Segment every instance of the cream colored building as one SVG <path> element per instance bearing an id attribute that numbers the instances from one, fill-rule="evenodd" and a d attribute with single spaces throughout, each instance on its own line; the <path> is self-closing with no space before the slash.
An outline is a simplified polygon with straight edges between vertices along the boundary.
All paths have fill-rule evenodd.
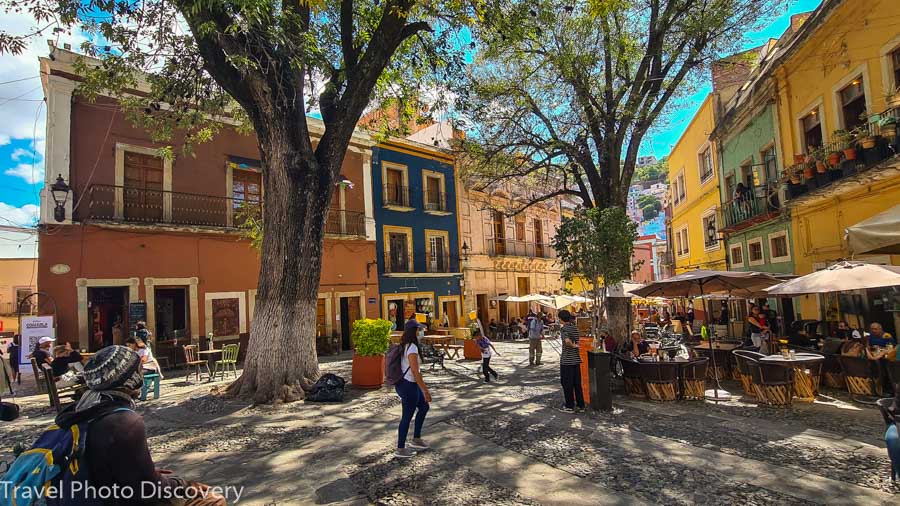
<path id="1" fill-rule="evenodd" d="M 36 290 L 37 238 L 36 231 L 32 229 L 4 226 L 0 226 L 0 327 L 1 332 L 18 332 L 18 320 L 17 313 L 18 303 Z M 23 306 L 23 312 L 30 313 L 37 308 L 37 300 L 31 297 Z"/>
<path id="2" fill-rule="evenodd" d="M 460 239 L 463 244 L 464 304 L 467 311 L 476 310 L 485 326 L 491 319 L 502 321 L 524 316 L 528 312 L 529 303 L 506 303 L 491 299 L 505 295 L 524 295 L 532 293 L 560 293 L 565 283 L 561 278 L 561 269 L 555 259 L 555 252 L 550 245 L 561 220 L 560 201 L 553 200 L 533 206 L 521 213 L 511 216 L 506 215 L 521 205 L 510 198 L 509 194 L 498 190 L 490 194 L 472 190 L 461 190 L 459 198 Z"/>

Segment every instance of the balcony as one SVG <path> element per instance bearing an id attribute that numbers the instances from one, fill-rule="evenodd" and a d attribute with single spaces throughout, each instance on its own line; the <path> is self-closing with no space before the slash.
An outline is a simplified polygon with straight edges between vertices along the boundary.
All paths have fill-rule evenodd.
<path id="1" fill-rule="evenodd" d="M 93 184 L 88 191 L 86 212 L 80 217 L 94 220 L 136 224 L 226 228 L 237 229 L 251 216 L 258 216 L 261 206 L 259 202 L 231 198 L 179 192 L 149 190 L 119 186 Z M 330 209 L 326 221 L 326 234 L 365 237 L 365 217 L 364 212 Z"/>
<path id="2" fill-rule="evenodd" d="M 555 258 L 555 251 L 547 245 L 508 239 L 489 239 L 487 243 L 488 255 L 492 257 L 501 256 L 509 256 L 533 258 Z"/>
<path id="3" fill-rule="evenodd" d="M 384 207 L 391 208 L 398 210 L 412 210 L 410 203 L 410 196 L 409 187 L 391 184 L 386 184 L 383 188 L 383 199 Z"/>
<path id="4" fill-rule="evenodd" d="M 774 217 L 780 212 L 781 204 L 777 190 L 768 188 L 764 186 L 750 187 L 744 198 L 739 200 L 732 200 L 723 204 L 722 211 L 724 226 L 722 231 L 733 231 L 748 227 L 754 224 L 766 221 Z"/>
<path id="5" fill-rule="evenodd" d="M 450 214 L 447 208 L 446 193 L 428 193 L 426 192 L 424 196 L 424 207 L 425 211 L 434 214 Z"/>
<path id="6" fill-rule="evenodd" d="M 451 272 L 451 258 L 448 251 L 437 255 L 430 252 L 426 252 L 426 273 L 447 273 Z"/>
<path id="7" fill-rule="evenodd" d="M 384 273 L 409 273 L 413 272 L 412 265 L 408 252 L 404 250 L 402 251 L 386 251 L 384 254 Z"/>
<path id="8" fill-rule="evenodd" d="M 897 131 L 897 124 L 900 120 L 900 108 L 895 107 L 886 110 L 880 114 L 874 115 L 852 142 L 849 149 L 844 149 L 844 143 L 831 142 L 818 152 L 818 156 L 821 160 L 795 164 L 787 169 L 787 206 L 809 195 L 819 195 L 831 189 L 835 189 L 844 182 L 858 182 L 869 174 L 869 171 L 898 166 L 898 153 L 900 153 L 900 136 Z"/>

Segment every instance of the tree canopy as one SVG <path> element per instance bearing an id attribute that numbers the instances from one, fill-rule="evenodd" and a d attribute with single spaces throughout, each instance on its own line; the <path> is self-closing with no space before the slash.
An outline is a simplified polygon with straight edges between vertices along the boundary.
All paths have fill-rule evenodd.
<path id="1" fill-rule="evenodd" d="M 635 180 L 643 182 L 658 181 L 667 177 L 668 171 L 668 157 L 663 157 L 663 158 L 654 163 L 648 164 L 640 167 L 636 167 L 634 175 Z"/>
<path id="2" fill-rule="evenodd" d="M 513 178 L 530 187 L 531 203 L 561 195 L 576 195 L 588 206 L 625 206 L 640 147 L 651 127 L 665 119 L 667 109 L 692 91 L 710 62 L 740 49 L 747 33 L 753 31 L 788 2 L 784 0 L 592 0 L 577 2 L 568 0 L 500 1 L 491 4 L 477 33 L 483 44 L 459 94 L 458 106 L 473 126 L 463 147 L 470 161 L 467 178 L 485 188 L 502 179 Z"/>

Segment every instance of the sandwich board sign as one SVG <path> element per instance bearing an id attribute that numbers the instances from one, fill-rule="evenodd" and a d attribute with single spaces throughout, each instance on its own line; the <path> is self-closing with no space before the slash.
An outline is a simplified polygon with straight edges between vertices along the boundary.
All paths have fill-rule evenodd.
<path id="1" fill-rule="evenodd" d="M 53 316 L 22 316 L 21 321 L 20 333 L 21 335 L 20 358 L 20 364 L 24 364 L 29 363 L 28 355 L 32 354 L 36 347 L 39 339 L 46 336 L 55 337 L 55 329 L 53 323 Z"/>

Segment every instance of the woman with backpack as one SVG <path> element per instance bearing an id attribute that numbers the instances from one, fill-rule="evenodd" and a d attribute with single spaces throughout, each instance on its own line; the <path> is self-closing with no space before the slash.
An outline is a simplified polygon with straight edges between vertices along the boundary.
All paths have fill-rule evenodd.
<path id="1" fill-rule="evenodd" d="M 407 325 L 401 338 L 401 348 L 400 368 L 402 375 L 399 381 L 395 385 L 395 390 L 401 399 L 402 407 L 402 413 L 398 429 L 398 445 L 395 456 L 401 458 L 409 458 L 416 454 L 416 450 L 424 450 L 430 448 L 421 438 L 421 433 L 425 418 L 432 398 L 428 388 L 423 379 L 419 365 L 418 325 Z M 407 447 L 407 436 L 410 423 L 415 415 L 413 438 L 409 442 Z"/>

